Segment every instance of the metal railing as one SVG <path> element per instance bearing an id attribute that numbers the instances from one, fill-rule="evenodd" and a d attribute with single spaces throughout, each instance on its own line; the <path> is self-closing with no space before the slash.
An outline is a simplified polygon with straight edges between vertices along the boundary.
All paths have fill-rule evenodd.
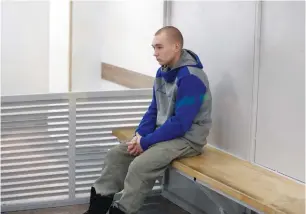
<path id="1" fill-rule="evenodd" d="M 137 126 L 151 101 L 152 89 L 138 89 L 136 90 L 89 92 L 29 95 L 11 96 L 2 96 L 1 101 L 1 204 L 2 211 L 24 210 L 28 209 L 59 206 L 88 202 L 90 187 L 99 176 L 103 165 L 105 155 L 108 150 L 119 143 L 111 133 L 112 129 L 123 127 L 133 127 Z"/>

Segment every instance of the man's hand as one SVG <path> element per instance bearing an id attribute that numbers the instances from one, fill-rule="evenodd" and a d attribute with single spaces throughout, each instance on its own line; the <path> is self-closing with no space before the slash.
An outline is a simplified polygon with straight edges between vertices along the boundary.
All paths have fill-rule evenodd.
<path id="1" fill-rule="evenodd" d="M 128 147 L 127 151 L 130 153 L 130 151 L 134 148 L 134 144 L 137 143 L 137 136 L 135 136 L 128 142 L 125 143 L 129 146 Z"/>
<path id="2" fill-rule="evenodd" d="M 131 141 L 126 144 L 128 144 L 128 148 L 127 151 L 132 155 L 137 156 L 142 153 L 143 153 L 143 150 L 140 144 L 140 141 L 141 137 L 137 132 L 136 135 Z"/>

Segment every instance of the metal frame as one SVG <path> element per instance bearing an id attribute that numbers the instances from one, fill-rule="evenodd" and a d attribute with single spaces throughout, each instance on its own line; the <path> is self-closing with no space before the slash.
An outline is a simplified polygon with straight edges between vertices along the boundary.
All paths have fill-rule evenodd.
<path id="1" fill-rule="evenodd" d="M 264 214 L 264 212 L 260 211 L 253 207 L 252 207 L 249 205 L 228 195 L 227 195 L 221 191 L 216 189 L 201 181 L 197 180 L 197 179 L 186 174 L 174 168 L 173 169 L 174 171 L 191 180 L 194 181 L 195 184 L 198 184 L 199 188 L 202 188 L 203 186 L 218 193 L 219 194 L 237 203 L 253 211 L 254 211 L 259 214 Z"/>
<path id="2" fill-rule="evenodd" d="M 170 201 L 183 209 L 189 213 L 194 214 L 210 214 L 208 213 L 204 212 L 192 204 L 191 204 L 182 198 L 181 198 L 177 195 L 172 193 L 172 192 L 165 190 L 162 194 L 162 196 Z"/>

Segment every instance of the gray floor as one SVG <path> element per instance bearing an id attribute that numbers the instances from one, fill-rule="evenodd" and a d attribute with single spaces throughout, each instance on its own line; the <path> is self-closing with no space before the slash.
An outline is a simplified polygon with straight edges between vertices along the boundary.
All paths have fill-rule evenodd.
<path id="1" fill-rule="evenodd" d="M 190 214 L 176 205 L 161 196 L 152 196 L 146 200 L 144 205 L 140 211 L 139 214 Z M 87 204 L 83 205 L 77 205 L 64 207 L 52 208 L 35 210 L 23 211 L 4 213 L 7 214 L 83 214 L 86 210 L 88 206 Z"/>

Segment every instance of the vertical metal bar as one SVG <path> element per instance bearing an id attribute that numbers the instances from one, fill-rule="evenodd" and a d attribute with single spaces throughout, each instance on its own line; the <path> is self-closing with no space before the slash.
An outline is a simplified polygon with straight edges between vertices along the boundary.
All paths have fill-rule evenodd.
<path id="1" fill-rule="evenodd" d="M 76 97 L 74 94 L 70 94 L 69 101 L 69 147 L 68 151 L 69 165 L 69 198 L 74 200 L 75 196 L 75 170 L 76 144 Z"/>
<path id="2" fill-rule="evenodd" d="M 164 3 L 163 8 L 163 26 L 165 26 L 170 25 L 171 21 L 171 1 L 165 0 L 164 0 L 163 5 Z"/>
<path id="3" fill-rule="evenodd" d="M 69 63 L 69 73 L 68 91 L 71 92 L 72 90 L 72 54 L 73 46 L 72 48 L 73 42 L 73 2 L 74 1 L 70 0 L 69 5 L 70 3 L 69 10 L 69 51 L 68 55 Z"/>
<path id="4" fill-rule="evenodd" d="M 250 140 L 251 144 L 249 157 L 249 161 L 253 163 L 255 162 L 256 142 L 257 122 L 258 100 L 259 78 L 260 55 L 260 49 L 261 41 L 260 43 L 261 29 L 261 20 L 262 2 L 260 1 L 256 1 L 255 18 L 254 42 L 254 46 L 253 75 L 253 83 L 252 106 L 251 125 Z"/>

